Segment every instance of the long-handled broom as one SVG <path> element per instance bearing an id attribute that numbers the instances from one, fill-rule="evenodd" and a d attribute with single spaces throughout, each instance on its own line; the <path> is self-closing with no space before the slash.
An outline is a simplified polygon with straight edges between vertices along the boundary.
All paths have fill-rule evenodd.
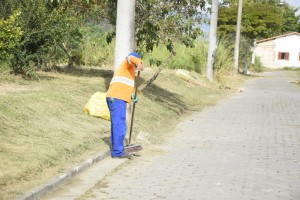
<path id="1" fill-rule="evenodd" d="M 129 139 L 128 144 L 129 145 L 125 146 L 125 148 L 128 153 L 132 153 L 142 150 L 142 146 L 139 144 L 131 144 L 131 140 L 133 127 L 134 115 L 135 111 L 135 107 L 136 103 L 133 103 L 132 113 L 131 118 L 130 130 L 129 135 Z M 137 98 L 138 84 L 138 80 L 140 75 L 140 71 L 138 71 L 138 73 L 136 77 L 135 78 L 135 96 L 133 97 Z"/>

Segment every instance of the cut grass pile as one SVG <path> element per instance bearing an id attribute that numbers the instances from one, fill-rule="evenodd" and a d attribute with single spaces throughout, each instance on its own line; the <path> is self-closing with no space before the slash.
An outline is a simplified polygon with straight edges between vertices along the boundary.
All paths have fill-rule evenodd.
<path id="1" fill-rule="evenodd" d="M 63 70 L 59 72 L 38 73 L 41 79 L 37 81 L 27 81 L 2 71 L 0 82 L 0 199 L 12 199 L 33 189 L 93 155 L 101 151 L 109 150 L 109 135 L 110 123 L 105 120 L 89 116 L 83 113 L 83 107 L 95 91 L 105 92 L 112 76 L 112 71 L 103 69 L 85 68 L 83 69 Z M 176 77 L 174 70 L 163 70 L 153 84 L 139 92 L 139 102 L 136 107 L 133 135 L 134 139 L 140 132 L 149 133 L 151 144 L 156 144 L 164 141 L 164 133 L 172 129 L 182 114 L 187 113 L 192 110 L 201 110 L 203 107 L 213 105 L 216 101 L 233 92 L 237 86 L 245 77 L 233 76 L 227 83 L 231 90 L 219 89 L 218 83 L 210 84 L 198 74 L 192 72 L 193 82 L 187 82 Z M 155 73 L 155 69 L 147 69 L 141 73 L 140 83 L 141 84 Z"/>

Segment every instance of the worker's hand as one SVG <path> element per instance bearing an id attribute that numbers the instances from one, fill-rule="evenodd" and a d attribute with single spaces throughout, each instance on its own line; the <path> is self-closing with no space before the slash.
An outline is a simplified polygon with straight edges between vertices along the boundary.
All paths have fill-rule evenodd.
<path id="1" fill-rule="evenodd" d="M 133 93 L 132 92 L 131 97 L 132 101 L 135 103 L 139 102 L 138 101 L 138 97 L 135 97 L 135 94 Z"/>
<path id="2" fill-rule="evenodd" d="M 141 63 L 139 63 L 136 67 L 137 70 L 140 71 L 143 69 L 143 64 Z"/>

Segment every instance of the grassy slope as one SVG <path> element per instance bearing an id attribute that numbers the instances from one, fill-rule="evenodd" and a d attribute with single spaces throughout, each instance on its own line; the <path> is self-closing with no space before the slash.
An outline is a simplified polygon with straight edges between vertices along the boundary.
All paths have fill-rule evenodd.
<path id="1" fill-rule="evenodd" d="M 107 140 L 109 136 L 109 122 L 98 118 L 91 117 L 83 113 L 82 109 L 90 96 L 96 91 L 105 92 L 112 75 L 110 70 L 84 69 L 63 73 L 41 73 L 41 81 L 26 81 L 14 76 L 2 73 L 0 80 L 0 193 L 0 199 L 10 199 L 27 191 L 51 179 L 60 173 L 100 151 L 108 149 Z M 199 110 L 204 107 L 211 105 L 217 100 L 234 91 L 237 84 L 241 82 L 243 78 L 236 76 L 230 82 L 232 90 L 220 90 L 217 84 L 213 85 L 206 82 L 197 74 L 193 74 L 194 80 L 200 84 L 189 83 L 177 78 L 172 70 L 163 70 L 154 83 L 139 93 L 139 102 L 136 107 L 135 120 L 133 134 L 134 138 L 140 131 L 150 133 L 150 139 L 153 144 L 163 142 L 165 132 L 171 129 L 182 114 L 192 110 Z M 154 69 L 149 69 L 142 72 L 140 82 L 141 83 L 151 77 L 154 73 Z"/>

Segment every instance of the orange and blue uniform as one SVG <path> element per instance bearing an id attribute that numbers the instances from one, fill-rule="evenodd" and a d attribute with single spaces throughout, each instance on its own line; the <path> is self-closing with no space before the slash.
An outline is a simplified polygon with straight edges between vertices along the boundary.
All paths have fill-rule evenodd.
<path id="1" fill-rule="evenodd" d="M 123 141 L 125 137 L 126 133 L 126 103 L 131 102 L 131 95 L 134 90 L 135 66 L 142 63 L 140 57 L 137 53 L 133 52 L 128 55 L 128 56 L 115 71 L 108 90 L 106 99 L 108 107 L 110 111 L 111 125 L 111 134 L 110 138 L 111 142 L 111 148 L 112 146 L 111 153 L 112 157 L 118 157 L 124 155 L 124 146 Z"/>

